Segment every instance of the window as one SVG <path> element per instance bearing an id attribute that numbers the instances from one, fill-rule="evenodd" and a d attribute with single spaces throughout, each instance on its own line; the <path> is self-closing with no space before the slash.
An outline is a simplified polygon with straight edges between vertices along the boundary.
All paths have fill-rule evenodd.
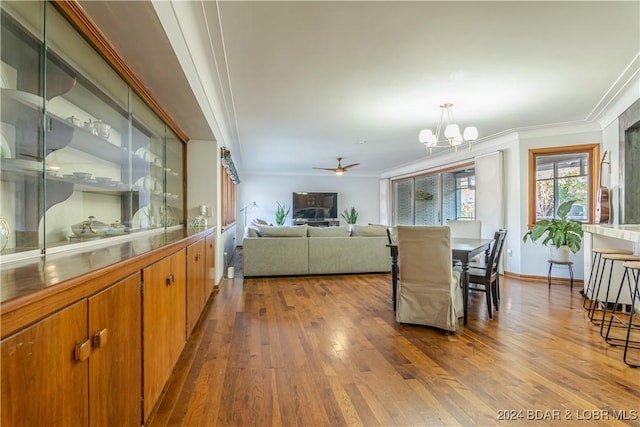
<path id="1" fill-rule="evenodd" d="M 222 228 L 232 224 L 236 221 L 236 185 L 229 174 L 226 168 L 222 168 L 222 191 L 221 204 Z"/>
<path id="2" fill-rule="evenodd" d="M 455 169 L 443 169 L 424 174 L 416 175 L 392 181 L 392 219 L 393 225 L 437 225 L 444 224 L 451 219 L 475 219 L 475 174 L 472 164 L 455 166 Z"/>
<path id="3" fill-rule="evenodd" d="M 595 210 L 595 196 L 597 189 L 597 170 L 599 151 L 599 144 L 582 145 L 529 150 L 529 222 L 530 228 L 538 220 L 556 217 L 558 206 L 568 200 L 575 200 L 568 218 L 583 222 L 593 222 Z"/>
<path id="4" fill-rule="evenodd" d="M 475 176 L 473 171 L 465 171 L 455 174 L 456 180 L 456 219 L 468 219 L 472 220 L 475 219 Z"/>

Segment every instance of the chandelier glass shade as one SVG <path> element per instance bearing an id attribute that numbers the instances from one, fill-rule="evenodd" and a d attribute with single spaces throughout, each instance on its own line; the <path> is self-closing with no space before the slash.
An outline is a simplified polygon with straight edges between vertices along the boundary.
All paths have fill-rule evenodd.
<path id="1" fill-rule="evenodd" d="M 472 148 L 472 144 L 478 137 L 478 132 L 476 127 L 466 127 L 461 134 L 459 125 L 455 123 L 452 109 L 453 103 L 445 103 L 440 105 L 441 111 L 441 115 L 435 133 L 430 129 L 424 129 L 419 132 L 419 140 L 424 146 L 426 151 L 432 153 L 433 149 L 444 147 L 451 148 L 457 152 L 457 147 L 467 142 L 470 150 Z"/>

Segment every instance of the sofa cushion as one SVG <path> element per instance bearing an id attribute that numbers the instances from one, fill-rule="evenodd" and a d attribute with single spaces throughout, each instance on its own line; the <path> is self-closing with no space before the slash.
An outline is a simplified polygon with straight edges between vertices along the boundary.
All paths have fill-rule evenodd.
<path id="1" fill-rule="evenodd" d="M 260 237 L 307 237 L 307 225 L 300 226 L 260 226 Z"/>
<path id="2" fill-rule="evenodd" d="M 391 260 L 389 248 L 387 248 L 387 237 L 378 236 L 356 237 L 351 236 L 342 238 L 326 238 L 320 237 L 308 239 L 309 274 L 334 274 L 357 273 L 387 272 L 391 270 Z"/>
<path id="3" fill-rule="evenodd" d="M 382 236 L 387 237 L 387 227 L 382 225 L 352 225 L 351 232 L 351 236 L 364 237 L 377 237 Z"/>
<path id="4" fill-rule="evenodd" d="M 308 227 L 307 234 L 308 232 L 308 237 L 346 237 L 350 235 L 350 230 L 345 226 L 338 226 L 336 227 Z"/>

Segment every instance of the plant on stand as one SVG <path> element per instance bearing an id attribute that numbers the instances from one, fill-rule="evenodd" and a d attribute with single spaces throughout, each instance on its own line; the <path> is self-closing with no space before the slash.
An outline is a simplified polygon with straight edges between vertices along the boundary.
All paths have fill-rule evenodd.
<path id="1" fill-rule="evenodd" d="M 341 215 L 347 223 L 347 224 L 351 225 L 356 224 L 358 216 L 358 213 L 354 206 L 349 209 L 345 209 L 342 213 Z"/>
<path id="2" fill-rule="evenodd" d="M 275 219 L 276 225 L 280 226 L 284 225 L 287 216 L 288 216 L 290 209 L 283 205 L 278 202 L 277 203 L 277 207 L 275 215 Z"/>
<path id="3" fill-rule="evenodd" d="M 569 251 L 576 253 L 580 250 L 583 234 L 582 223 L 567 218 L 572 206 L 576 201 L 570 200 L 559 205 L 557 213 L 559 218 L 548 219 L 537 221 L 532 229 L 527 232 L 523 237 L 523 242 L 527 242 L 530 238 L 533 243 L 544 237 L 542 244 L 551 248 L 551 259 L 559 261 L 568 261 Z M 554 247 L 558 249 L 559 255 L 554 254 Z"/>

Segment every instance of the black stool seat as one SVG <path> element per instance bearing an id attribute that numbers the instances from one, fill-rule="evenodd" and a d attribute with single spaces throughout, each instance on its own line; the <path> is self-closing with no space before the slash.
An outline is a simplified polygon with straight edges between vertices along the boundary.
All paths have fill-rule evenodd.
<path id="1" fill-rule="evenodd" d="M 554 265 L 564 265 L 568 266 L 568 268 L 570 276 L 570 286 L 572 289 L 573 285 L 573 271 L 572 267 L 573 263 L 572 261 L 562 261 L 548 259 L 549 266 L 548 275 L 548 286 L 550 289 L 551 283 L 551 275 L 552 269 Z"/>

